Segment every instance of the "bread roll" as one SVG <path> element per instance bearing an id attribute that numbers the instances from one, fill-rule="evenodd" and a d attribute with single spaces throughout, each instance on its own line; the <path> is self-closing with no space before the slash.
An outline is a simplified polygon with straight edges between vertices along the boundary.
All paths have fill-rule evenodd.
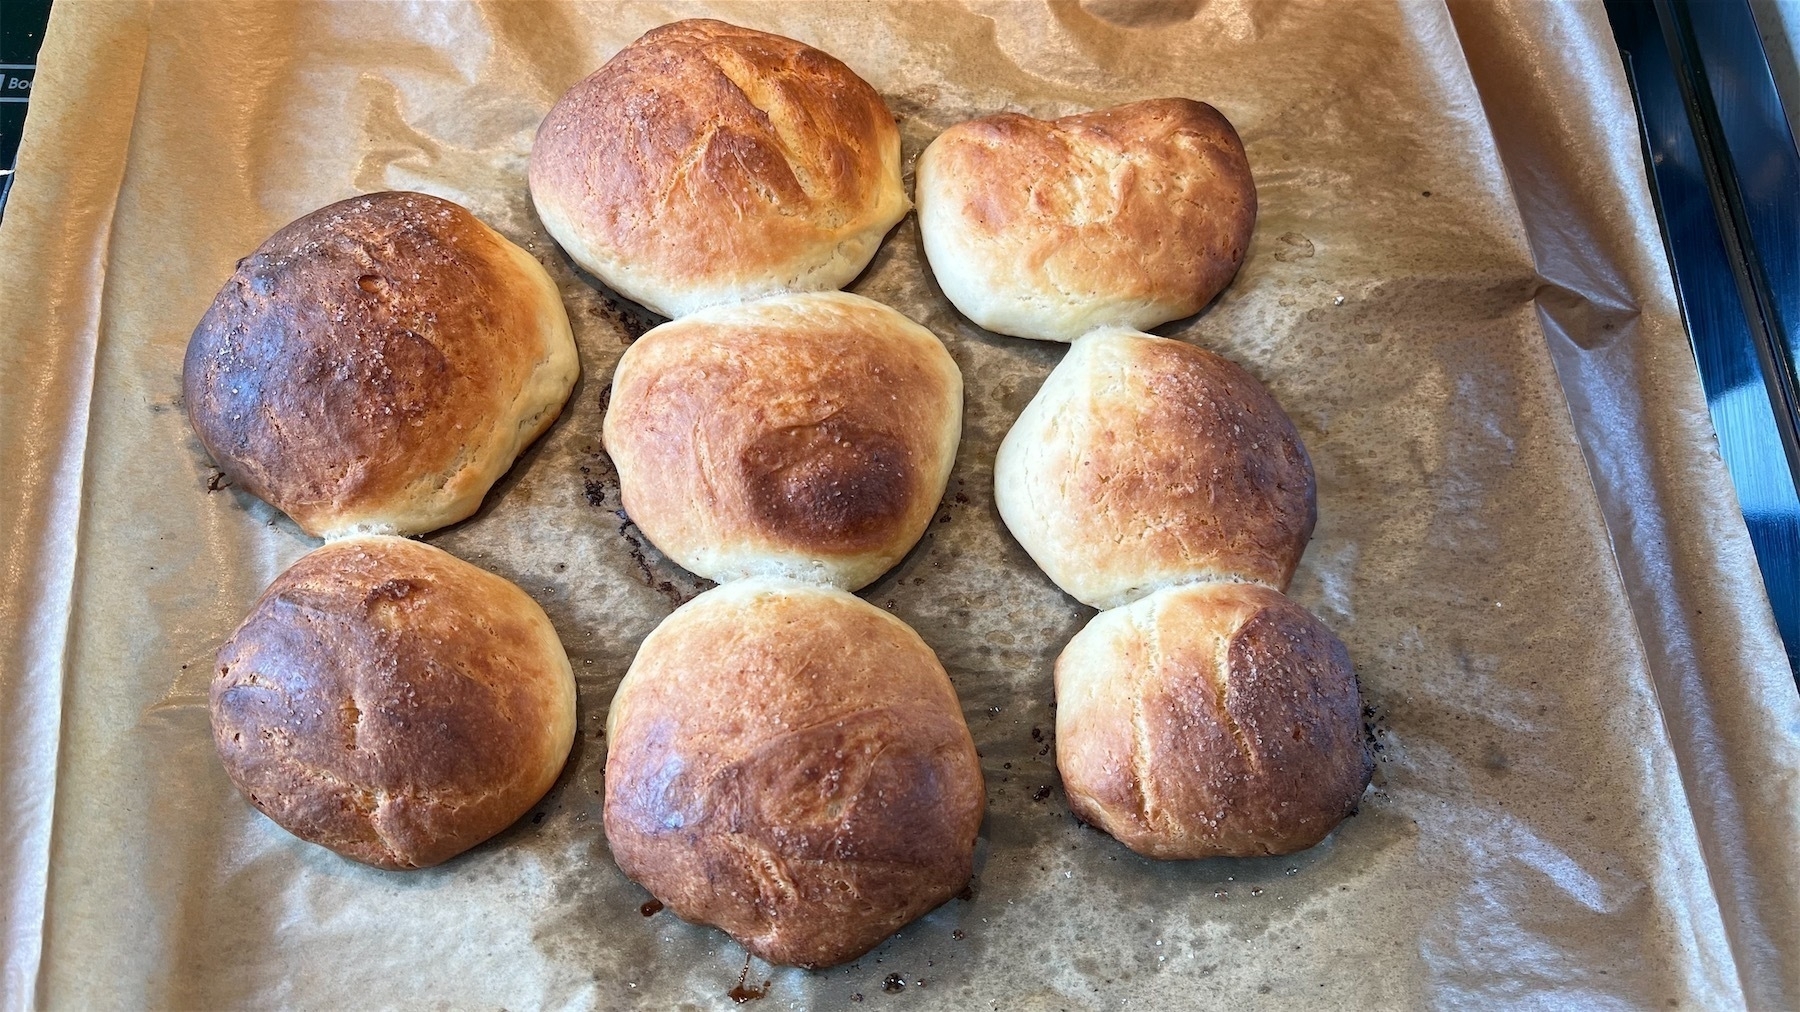
<path id="1" fill-rule="evenodd" d="M 918 158 L 915 171 L 920 232 L 931 268 L 945 294 L 967 317 L 990 331 L 1020 337 L 1068 342 L 1101 325 L 1144 329 L 1198 312 L 1226 286 L 1242 262 L 1254 225 L 1257 198 L 1243 146 L 1229 122 L 1211 106 L 1184 99 L 1158 99 L 1047 121 L 1006 113 L 946 129 Z"/>
<path id="2" fill-rule="evenodd" d="M 1052 580 L 1077 599 L 1100 608 L 1117 607 L 1163 586 L 1204 578 L 1249 581 L 1284 590 L 1311 535 L 1316 515 L 1314 476 L 1309 459 L 1290 420 L 1259 382 L 1228 360 L 1183 342 L 1121 330 L 1099 331 L 1076 342 L 1004 438 L 996 459 L 995 489 L 997 509 L 1014 536 Z"/>
<path id="3" fill-rule="evenodd" d="M 909 209 L 901 178 L 899 132 L 881 97 L 839 60 L 793 40 L 709 20 L 687 20 L 653 29 L 561 97 L 540 126 L 531 153 L 529 179 L 532 198 L 545 225 L 574 260 L 617 291 L 663 315 L 677 317 L 706 306 L 782 292 L 837 289 L 862 272 L 885 234 Z"/>
<path id="4" fill-rule="evenodd" d="M 537 261 L 455 204 L 419 193 L 387 192 L 345 200 L 308 214 L 278 231 L 238 266 L 191 337 L 184 367 L 185 402 L 194 428 L 212 458 L 234 483 L 288 514 L 310 535 L 330 537 L 351 533 L 418 534 L 469 517 L 518 454 L 556 419 L 579 371 L 576 349 L 557 288 Z"/>
<path id="5" fill-rule="evenodd" d="M 644 641 L 608 712 L 605 829 L 618 866 L 685 920 L 719 926 L 760 959 L 819 968 L 856 958 L 906 923 L 948 900 L 968 884 L 986 797 L 979 761 L 953 687 L 931 650 L 901 621 L 847 593 L 784 581 L 751 578 L 710 590 L 676 611 Z"/>
<path id="6" fill-rule="evenodd" d="M 256 807 L 293 835 L 386 870 L 435 865 L 487 839 L 527 812 L 555 782 L 573 744 L 576 689 L 568 660 L 548 619 L 536 603 L 512 583 L 421 543 L 392 537 L 358 536 L 334 541 L 303 557 L 275 580 L 219 652 L 210 694 L 213 735 L 227 774 Z"/>
<path id="7" fill-rule="evenodd" d="M 1357 685 L 1345 648 L 1320 621 L 1274 590 L 1249 585 L 1209 583 L 1163 590 L 1130 606 L 1100 613 L 1067 646 L 1056 664 L 1057 761 L 1073 813 L 1140 853 L 1157 859 L 1289 854 L 1316 844 L 1354 810 L 1372 775 L 1373 761 L 1365 739 Z"/>
<path id="8" fill-rule="evenodd" d="M 618 364 L 604 426 L 604 443 L 620 473 L 622 504 L 659 550 L 700 576 L 722 581 L 752 575 L 781 575 L 857 589 L 892 567 L 921 536 L 943 495 L 961 434 L 961 374 L 938 338 L 885 305 L 842 292 L 775 296 L 753 303 L 715 307 L 653 329 L 633 344 Z"/>

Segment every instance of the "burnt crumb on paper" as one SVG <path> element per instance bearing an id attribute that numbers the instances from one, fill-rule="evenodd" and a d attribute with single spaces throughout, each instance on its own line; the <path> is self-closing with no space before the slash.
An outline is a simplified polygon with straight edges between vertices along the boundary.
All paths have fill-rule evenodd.
<path id="1" fill-rule="evenodd" d="M 673 606 L 679 607 L 717 584 L 685 573 L 683 583 L 688 585 L 679 587 L 671 579 L 659 579 L 650 561 L 648 543 L 641 531 L 623 509 L 615 509 L 614 514 L 618 521 L 618 535 L 629 545 L 629 554 L 640 581 L 670 601 Z"/>
<path id="2" fill-rule="evenodd" d="M 589 306 L 587 315 L 610 322 L 618 335 L 621 344 L 629 345 L 649 330 L 660 324 L 662 320 L 647 310 L 596 284 L 600 302 Z"/>
<path id="3" fill-rule="evenodd" d="M 1370 704 L 1365 706 L 1362 713 L 1365 742 L 1378 762 L 1393 762 L 1393 757 L 1387 754 L 1389 745 L 1384 739 L 1390 733 L 1387 727 L 1389 713 L 1384 709 Z"/>
<path id="4" fill-rule="evenodd" d="M 597 446 L 589 445 L 582 450 L 592 459 L 591 463 L 579 464 L 578 471 L 582 484 L 584 498 L 592 508 L 620 511 L 620 483 L 617 473 L 610 460 Z"/>
<path id="5" fill-rule="evenodd" d="M 668 599 L 674 606 L 679 607 L 715 584 L 683 572 L 680 586 L 672 579 L 659 578 L 649 554 L 652 550 L 647 539 L 621 505 L 618 474 L 603 453 L 596 447 L 589 446 L 586 451 L 594 461 L 579 467 L 585 499 L 591 507 L 610 511 L 617 522 L 617 533 L 625 543 L 638 580 Z"/>
<path id="6" fill-rule="evenodd" d="M 766 979 L 760 987 L 741 983 L 731 989 L 726 995 L 735 1003 L 741 1004 L 757 1000 L 765 997 L 773 982 Z"/>
<path id="7" fill-rule="evenodd" d="M 750 967 L 751 957 L 746 953 L 744 966 L 736 985 L 727 992 L 727 996 L 735 1003 L 740 1004 L 760 999 L 766 996 L 772 984 L 770 980 L 765 980 L 760 987 L 746 983 Z"/>

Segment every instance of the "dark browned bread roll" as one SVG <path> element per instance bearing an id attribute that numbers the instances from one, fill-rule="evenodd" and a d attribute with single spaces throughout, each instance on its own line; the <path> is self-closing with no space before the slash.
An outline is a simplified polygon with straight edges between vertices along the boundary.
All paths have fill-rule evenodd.
<path id="1" fill-rule="evenodd" d="M 492 836 L 524 814 L 554 784 L 574 741 L 575 689 L 570 664 L 542 608 L 514 584 L 429 546 L 396 537 L 356 536 L 331 542 L 305 556 L 275 580 L 219 653 L 210 695 L 214 739 L 228 775 L 253 804 L 290 833 L 354 859 L 388 870 L 435 865 Z"/>
<path id="2" fill-rule="evenodd" d="M 979 762 L 955 693 L 933 653 L 907 625 L 848 593 L 786 581 L 746 578 L 709 591 L 676 611 L 646 639 L 617 692 L 608 715 L 605 828 L 618 865 L 682 918 L 723 928 L 754 954 L 772 962 L 819 968 L 853 959 L 911 920 L 949 899 L 968 884 L 986 797 Z"/>
<path id="3" fill-rule="evenodd" d="M 780 292 L 837 289 L 861 273 L 886 233 L 909 209 L 901 177 L 899 135 L 892 115 L 877 92 L 837 59 L 793 40 L 712 20 L 686 20 L 653 29 L 568 91 L 547 114 L 533 143 L 528 182 L 541 220 L 573 259 L 616 290 L 665 316 L 680 316 L 702 307 Z"/>
<path id="4" fill-rule="evenodd" d="M 1122 330 L 1103 330 L 1077 340 L 1005 437 L 995 461 L 996 507 L 1014 536 L 1052 580 L 1078 600 L 1104 609 L 1125 604 L 1161 587 L 1202 579 L 1245 580 L 1284 590 L 1310 537 L 1316 516 L 1314 475 L 1299 435 L 1279 405 L 1250 374 L 1218 355 L 1179 341 Z"/>
<path id="5" fill-rule="evenodd" d="M 280 229 L 238 266 L 191 337 L 184 366 L 185 403 L 194 428 L 218 466 L 239 486 L 278 507 L 312 535 L 421 533 L 469 517 L 519 452 L 555 421 L 580 368 L 558 289 L 538 262 L 456 204 L 420 193 L 386 192 L 345 200 L 313 212 Z"/>
<path id="6" fill-rule="evenodd" d="M 755 302 L 710 308 L 656 328 L 634 343 L 617 367 L 604 426 L 605 445 L 620 474 L 622 501 L 630 516 L 660 550 L 695 573 L 720 581 L 753 575 L 799 577 L 855 590 L 885 572 L 917 542 L 942 498 L 961 432 L 962 380 L 956 364 L 936 336 L 882 304 L 847 293 L 778 295 Z"/>
<path id="7" fill-rule="evenodd" d="M 1073 813 L 1148 857 L 1175 858 L 1285 854 L 1315 845 L 1354 810 L 1373 773 L 1372 757 L 1364 736 L 1358 688 L 1347 653 L 1336 637 L 1307 611 L 1273 590 L 1246 584 L 1207 583 L 1163 590 L 1135 603 L 1098 614 L 1067 646 L 1056 664 L 1057 760 Z"/>
<path id="8" fill-rule="evenodd" d="M 920 156 L 915 169 L 920 231 L 929 263 L 947 297 L 970 319 L 991 331 L 1020 337 L 1068 341 L 1101 326 L 1144 329 L 1197 312 L 1227 286 L 1245 256 L 1256 219 L 1256 193 L 1243 147 L 1231 124 L 1209 104 L 1171 97 L 1144 101 L 1049 121 L 1008 113 L 963 123 L 944 131 Z"/>

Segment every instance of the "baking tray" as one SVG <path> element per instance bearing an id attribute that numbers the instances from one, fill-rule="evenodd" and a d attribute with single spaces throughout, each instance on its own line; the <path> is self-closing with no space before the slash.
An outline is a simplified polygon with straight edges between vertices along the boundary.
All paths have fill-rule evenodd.
<path id="1" fill-rule="evenodd" d="M 0 747 L 6 1003 L 52 1007 L 426 1006 L 728 1008 L 734 984 L 770 982 L 761 1007 L 1103 1008 L 1265 1002 L 1319 1006 L 1787 1007 L 1798 995 L 1795 853 L 1800 715 L 1660 261 L 1624 84 L 1598 5 L 1110 2 L 1081 4 L 346 5 L 62 4 L 54 10 L 0 252 L 7 558 Z M 623 514 L 599 438 L 601 395 L 620 352 L 653 321 L 572 268 L 532 214 L 523 179 L 532 130 L 560 91 L 650 26 L 701 12 L 796 37 L 840 56 L 881 91 L 899 118 L 907 164 L 946 125 L 1006 108 L 1048 116 L 1168 93 L 1215 103 L 1244 136 L 1262 213 L 1242 273 L 1211 309 L 1159 330 L 1230 355 L 1265 381 L 1294 417 L 1318 470 L 1320 521 L 1292 592 L 1343 637 L 1359 672 L 1381 761 L 1360 813 L 1320 847 L 1290 858 L 1149 863 L 1070 818 L 1054 773 L 1050 664 L 1090 613 L 1050 586 L 998 523 L 989 488 L 994 447 L 1065 348 L 987 335 L 955 314 L 931 282 L 909 217 L 850 289 L 895 306 L 943 338 L 967 380 L 965 436 L 948 494 L 924 542 L 864 596 L 915 626 L 951 672 L 982 756 L 991 796 L 973 887 L 854 964 L 817 974 L 753 964 L 721 933 L 637 911 L 647 896 L 610 863 L 599 822 L 605 705 L 644 633 L 704 585 L 660 557 Z M 580 681 L 580 743 L 545 803 L 499 838 L 438 869 L 401 875 L 359 867 L 285 835 L 238 798 L 212 756 L 204 697 L 211 655 L 264 585 L 313 544 L 266 506 L 220 483 L 177 401 L 182 346 L 231 264 L 282 223 L 337 198 L 379 188 L 416 188 L 457 200 L 540 258 L 558 281 L 575 325 L 585 373 L 561 422 L 520 461 L 477 516 L 428 540 L 522 585 L 547 608 Z"/>

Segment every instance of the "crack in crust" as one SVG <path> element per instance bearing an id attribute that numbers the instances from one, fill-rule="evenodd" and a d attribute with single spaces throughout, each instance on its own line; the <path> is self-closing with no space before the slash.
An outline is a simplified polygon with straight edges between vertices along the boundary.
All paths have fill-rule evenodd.
<path id="1" fill-rule="evenodd" d="M 1260 769 L 1261 763 L 1260 757 L 1234 715 L 1229 704 L 1229 695 L 1232 681 L 1231 658 L 1233 639 L 1238 630 L 1233 629 L 1230 633 L 1219 638 L 1207 675 L 1213 694 L 1217 713 L 1221 722 L 1229 733 L 1243 759 L 1254 770 Z"/>
<path id="2" fill-rule="evenodd" d="M 1161 828 L 1162 819 L 1152 800 L 1153 771 L 1151 738 L 1144 711 L 1144 695 L 1151 682 L 1160 678 L 1163 664 L 1160 637 L 1155 614 L 1151 613 L 1148 621 L 1142 621 L 1139 614 L 1134 612 L 1131 617 L 1146 652 L 1143 666 L 1135 671 L 1130 696 L 1132 731 L 1132 783 L 1137 796 L 1139 813 L 1146 828 L 1154 832 Z"/>

